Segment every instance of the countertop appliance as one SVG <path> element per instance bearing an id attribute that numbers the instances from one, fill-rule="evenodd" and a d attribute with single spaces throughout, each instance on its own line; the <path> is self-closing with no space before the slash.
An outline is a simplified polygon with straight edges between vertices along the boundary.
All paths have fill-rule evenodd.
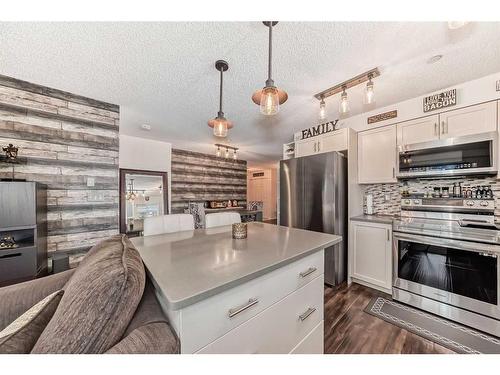
<path id="1" fill-rule="evenodd" d="M 332 286 L 337 285 L 346 280 L 347 270 L 347 158 L 339 152 L 330 152 L 321 154 L 285 160 L 280 161 L 280 225 L 339 235 L 343 237 L 342 242 L 325 250 L 325 283 Z"/>
<path id="2" fill-rule="evenodd" d="M 444 198 L 424 198 L 420 196 L 412 196 L 401 200 L 401 218 L 393 222 L 393 298 L 402 302 L 475 328 L 500 337 L 500 232 L 495 225 L 494 216 L 494 199 Z"/>
<path id="3" fill-rule="evenodd" d="M 420 177 L 443 176 L 459 176 L 466 175 L 497 174 L 497 153 L 498 135 L 495 131 L 481 134 L 458 137 L 401 146 L 398 153 L 397 164 L 397 171 L 396 178 L 403 179 Z"/>

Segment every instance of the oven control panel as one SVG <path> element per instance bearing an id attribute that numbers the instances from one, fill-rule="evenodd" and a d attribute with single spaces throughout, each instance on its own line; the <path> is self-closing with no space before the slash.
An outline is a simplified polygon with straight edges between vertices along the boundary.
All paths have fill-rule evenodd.
<path id="1" fill-rule="evenodd" d="M 459 209 L 463 209 L 488 210 L 486 211 L 494 210 L 494 199 L 467 199 L 445 198 L 403 198 L 401 201 L 401 205 L 402 209 L 426 209 L 439 208 L 444 210 L 449 209 L 455 210 Z"/>

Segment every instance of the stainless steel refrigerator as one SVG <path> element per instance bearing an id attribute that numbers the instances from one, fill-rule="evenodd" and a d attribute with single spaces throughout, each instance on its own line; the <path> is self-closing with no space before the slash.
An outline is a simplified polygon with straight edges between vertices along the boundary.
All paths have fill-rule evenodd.
<path id="1" fill-rule="evenodd" d="M 325 254 L 325 283 L 332 286 L 337 285 L 346 280 L 347 274 L 347 158 L 338 151 L 280 161 L 280 204 L 279 225 L 339 235 L 343 236 L 343 241 L 336 245 L 326 249 Z"/>

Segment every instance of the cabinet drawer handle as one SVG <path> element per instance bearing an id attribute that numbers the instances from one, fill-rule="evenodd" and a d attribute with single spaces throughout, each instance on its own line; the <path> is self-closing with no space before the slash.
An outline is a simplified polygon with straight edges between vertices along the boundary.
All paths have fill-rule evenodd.
<path id="1" fill-rule="evenodd" d="M 317 144 L 317 150 L 319 153 L 320 149 L 320 141 L 318 141 Z"/>
<path id="2" fill-rule="evenodd" d="M 300 272 L 300 277 L 304 278 L 316 271 L 318 269 L 315 267 L 311 267 L 306 270 L 307 271 Z"/>
<path id="3" fill-rule="evenodd" d="M 314 152 L 316 152 L 316 148 L 317 144 L 318 143 L 314 142 Z"/>
<path id="4" fill-rule="evenodd" d="M 228 313 L 229 318 L 231 318 L 246 310 L 251 307 L 255 305 L 259 302 L 258 299 L 254 298 L 250 298 L 247 303 L 243 305 L 229 310 Z"/>
<path id="5" fill-rule="evenodd" d="M 441 126 L 441 134 L 445 134 L 445 121 L 442 121 Z"/>
<path id="6" fill-rule="evenodd" d="M 299 319 L 302 321 L 306 320 L 310 315 L 316 311 L 316 308 L 308 308 L 303 314 L 299 315 Z"/>
<path id="7" fill-rule="evenodd" d="M 438 133 L 439 129 L 438 131 L 438 125 L 436 122 L 434 125 L 434 132 L 436 136 L 439 135 Z"/>

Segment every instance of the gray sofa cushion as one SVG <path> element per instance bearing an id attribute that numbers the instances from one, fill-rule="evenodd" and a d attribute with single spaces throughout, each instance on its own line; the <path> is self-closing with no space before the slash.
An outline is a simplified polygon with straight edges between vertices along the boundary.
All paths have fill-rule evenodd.
<path id="1" fill-rule="evenodd" d="M 49 295 L 37 303 L 20 316 L 0 332 L 0 354 L 29 354 L 38 339 L 55 312 L 63 294 L 62 289 Z"/>
<path id="2" fill-rule="evenodd" d="M 135 311 L 144 291 L 145 281 L 145 272 L 143 264 L 138 252 L 125 235 L 117 235 L 99 243 L 90 250 L 64 288 L 65 293 L 53 317 L 33 348 L 32 353 L 104 353 L 119 341 L 123 335 Z"/>
<path id="3" fill-rule="evenodd" d="M 163 322 L 158 322 L 154 323 L 150 323 L 140 326 L 135 329 L 117 344 L 110 349 L 106 354 L 178 354 L 180 347 L 179 342 L 168 324 Z"/>

